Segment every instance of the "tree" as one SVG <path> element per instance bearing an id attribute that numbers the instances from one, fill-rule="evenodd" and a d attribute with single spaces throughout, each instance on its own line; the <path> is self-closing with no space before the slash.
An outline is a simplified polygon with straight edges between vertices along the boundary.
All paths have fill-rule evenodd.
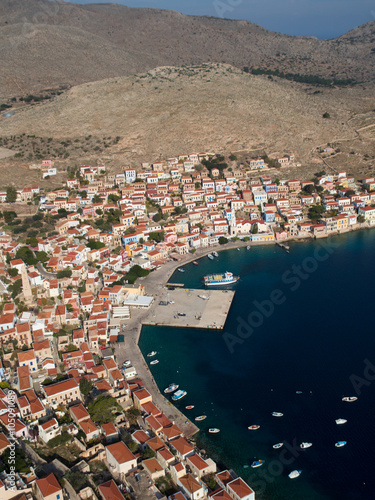
<path id="1" fill-rule="evenodd" d="M 116 417 L 116 413 L 123 410 L 117 402 L 115 398 L 109 396 L 99 395 L 93 402 L 89 403 L 88 407 L 88 411 L 91 417 L 94 422 L 100 425 L 114 421 Z"/>
<path id="2" fill-rule="evenodd" d="M 14 300 L 21 291 L 23 287 L 22 286 L 22 281 L 23 280 L 19 279 L 17 280 L 8 286 L 9 291 L 11 291 L 11 296 Z"/>
<path id="3" fill-rule="evenodd" d="M 315 189 L 314 185 L 310 184 L 305 186 L 304 185 L 303 191 L 306 193 L 311 195 L 315 190 Z"/>
<path id="4" fill-rule="evenodd" d="M 17 199 L 17 192 L 14 186 L 8 186 L 6 190 L 6 202 L 9 203 L 14 203 Z"/>
<path id="5" fill-rule="evenodd" d="M 325 119 L 329 119 L 330 118 L 330 114 L 327 112 L 326 111 L 323 115 L 324 120 Z"/>
<path id="6" fill-rule="evenodd" d="M 25 263 L 28 265 L 36 265 L 37 261 L 33 254 L 33 253 L 28 247 L 24 246 L 19 249 L 16 253 L 16 259 L 21 259 Z"/>
<path id="7" fill-rule="evenodd" d="M 105 247 L 105 243 L 98 241 L 90 240 L 87 245 L 91 250 L 95 250 L 100 249 Z"/>
<path id="8" fill-rule="evenodd" d="M 91 391 L 93 387 L 93 385 L 91 381 L 85 378 L 82 378 L 80 381 L 79 386 L 81 393 L 85 396 L 87 396 Z"/>
<path id="9" fill-rule="evenodd" d="M 38 242 L 36 237 L 30 237 L 26 239 L 26 244 L 29 245 L 34 248 L 38 246 Z"/>
<path id="10" fill-rule="evenodd" d="M 65 475 L 64 477 L 71 485 L 75 491 L 79 491 L 83 489 L 86 485 L 87 481 L 86 476 L 82 472 L 69 470 Z"/>
<path id="11" fill-rule="evenodd" d="M 222 245 L 226 244 L 228 243 L 228 239 L 223 236 L 220 236 L 218 242 L 219 240 L 219 244 Z"/>
<path id="12" fill-rule="evenodd" d="M 50 259 L 45 251 L 41 251 L 39 252 L 35 252 L 35 253 L 37 260 L 43 263 L 47 262 Z"/>
<path id="13" fill-rule="evenodd" d="M 72 274 L 72 270 L 70 269 L 66 269 L 59 271 L 57 274 L 57 279 L 68 278 L 70 278 Z"/>
<path id="14" fill-rule="evenodd" d="M 258 232 L 258 224 L 254 224 L 252 228 L 252 234 L 257 234 Z"/>
<path id="15" fill-rule="evenodd" d="M 6 224 L 11 224 L 12 222 L 17 216 L 16 212 L 12 211 L 4 211 L 3 213 L 3 217 Z"/>
<path id="16" fill-rule="evenodd" d="M 313 205 L 309 210 L 308 215 L 311 220 L 319 220 L 324 212 L 325 211 L 323 206 L 321 205 Z"/>
<path id="17" fill-rule="evenodd" d="M 358 223 L 362 223 L 365 222 L 365 217 L 363 215 L 359 215 L 357 218 Z"/>
<path id="18" fill-rule="evenodd" d="M 12 277 L 14 277 L 18 275 L 18 269 L 16 268 L 8 268 L 7 270 L 8 274 Z"/>
<path id="19" fill-rule="evenodd" d="M 149 238 L 153 240 L 158 243 L 164 240 L 164 231 L 158 231 L 154 232 L 150 232 L 149 234 Z"/>
<path id="20" fill-rule="evenodd" d="M 155 222 L 159 222 L 162 218 L 161 214 L 159 212 L 155 214 L 152 218 L 153 221 Z"/>
<path id="21" fill-rule="evenodd" d="M 81 198 L 86 199 L 87 197 L 87 192 L 88 191 L 84 190 L 80 192 L 80 196 Z"/>
<path id="22" fill-rule="evenodd" d="M 96 194 L 93 198 L 92 201 L 92 203 L 102 203 L 103 200 L 102 199 L 99 195 Z"/>

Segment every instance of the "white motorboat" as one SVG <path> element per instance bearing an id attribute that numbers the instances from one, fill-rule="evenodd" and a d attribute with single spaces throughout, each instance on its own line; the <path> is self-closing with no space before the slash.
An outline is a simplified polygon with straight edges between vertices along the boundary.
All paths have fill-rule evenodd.
<path id="1" fill-rule="evenodd" d="M 278 417 L 282 417 L 283 415 L 283 413 L 277 412 L 272 412 L 272 416 Z"/>
<path id="2" fill-rule="evenodd" d="M 220 432 L 220 429 L 216 428 L 211 428 L 207 431 L 210 433 L 215 434 Z"/>
<path id="3" fill-rule="evenodd" d="M 208 417 L 205 415 L 200 415 L 202 416 L 195 417 L 195 421 L 202 421 L 206 419 Z"/>
<path id="4" fill-rule="evenodd" d="M 300 448 L 302 449 L 306 449 L 311 447 L 312 445 L 312 443 L 307 442 L 303 442 L 300 444 Z"/>
<path id="5" fill-rule="evenodd" d="M 335 421 L 337 425 L 341 425 L 347 423 L 347 420 L 342 418 L 338 418 L 340 419 L 336 419 Z"/>
<path id="6" fill-rule="evenodd" d="M 151 361 L 150 364 L 151 365 L 155 365 L 159 363 L 159 360 L 156 359 L 156 360 Z"/>
<path id="7" fill-rule="evenodd" d="M 335 447 L 337 447 L 337 448 L 345 446 L 348 443 L 345 441 L 339 441 L 335 443 Z"/>
<path id="8" fill-rule="evenodd" d="M 296 470 L 292 471 L 288 476 L 291 480 L 292 479 L 299 477 L 302 471 L 300 470 Z"/>
<path id="9" fill-rule="evenodd" d="M 220 255 L 215 251 L 213 253 L 212 251 L 212 255 L 215 257 L 218 257 Z"/>
<path id="10" fill-rule="evenodd" d="M 247 429 L 252 430 L 256 430 L 260 428 L 260 425 L 252 425 L 247 427 L 249 428 Z"/>
<path id="11" fill-rule="evenodd" d="M 284 443 L 282 442 L 280 443 L 278 443 L 274 445 L 273 446 L 274 449 L 278 449 L 282 447 Z"/>
<path id="12" fill-rule="evenodd" d="M 156 355 L 158 353 L 156 351 L 152 351 L 146 355 L 148 356 L 146 357 L 152 357 Z"/>
<path id="13" fill-rule="evenodd" d="M 252 249 L 251 248 L 249 245 L 245 248 L 248 250 Z"/>
<path id="14" fill-rule="evenodd" d="M 344 397 L 343 396 L 342 401 L 347 402 L 353 402 L 357 400 L 359 398 L 355 397 Z"/>
<path id="15" fill-rule="evenodd" d="M 169 394 L 176 391 L 179 387 L 179 385 L 174 383 L 170 384 L 165 390 L 164 388 L 164 393 L 167 394 Z"/>
<path id="16" fill-rule="evenodd" d="M 178 268 L 178 271 L 182 273 L 186 271 L 182 268 Z"/>
<path id="17" fill-rule="evenodd" d="M 207 256 L 210 260 L 214 260 L 214 256 L 212 254 L 208 254 Z"/>
<path id="18" fill-rule="evenodd" d="M 209 297 L 208 297 L 204 295 L 198 295 L 198 299 L 199 298 L 203 300 L 209 300 Z"/>

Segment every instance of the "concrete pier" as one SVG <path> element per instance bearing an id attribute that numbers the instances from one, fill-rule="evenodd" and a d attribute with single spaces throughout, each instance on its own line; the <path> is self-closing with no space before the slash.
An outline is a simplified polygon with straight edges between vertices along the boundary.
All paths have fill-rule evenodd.
<path id="1" fill-rule="evenodd" d="M 164 326 L 179 327 L 210 329 L 223 329 L 232 303 L 235 292 L 230 290 L 215 290 L 178 289 L 174 290 L 163 290 L 158 296 L 152 312 L 144 321 L 144 324 Z"/>

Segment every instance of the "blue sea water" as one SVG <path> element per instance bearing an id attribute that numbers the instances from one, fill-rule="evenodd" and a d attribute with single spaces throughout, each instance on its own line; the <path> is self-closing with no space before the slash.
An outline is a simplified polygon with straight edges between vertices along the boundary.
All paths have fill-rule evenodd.
<path id="1" fill-rule="evenodd" d="M 204 258 L 199 261 L 199 266 L 187 265 L 184 273 L 175 272 L 170 281 L 183 283 L 187 287 L 202 288 L 202 276 L 210 272 L 229 270 L 241 276 L 240 281 L 231 287 L 236 293 L 224 330 L 214 331 L 181 328 L 143 327 L 139 345 L 143 354 L 155 349 L 160 363 L 150 368 L 160 389 L 175 381 L 189 394 L 176 404 L 192 421 L 197 415 L 206 414 L 208 418 L 199 424 L 198 443 L 219 463 L 233 469 L 255 489 L 257 499 L 280 500 L 366 499 L 375 497 L 375 480 L 373 472 L 373 457 L 375 446 L 374 409 L 375 394 L 374 267 L 375 231 L 363 231 L 312 242 L 291 244 L 290 254 L 274 246 L 220 252 L 214 261 Z M 245 468 L 255 459 L 265 459 L 265 464 L 257 469 Z M 292 480 L 287 476 L 295 468 L 303 471 L 299 478 Z M 358 396 L 358 401 L 351 403 L 341 402 L 342 396 Z M 303 441 L 313 442 L 313 446 L 305 451 L 297 446 Z M 218 427 L 222 432 L 214 435 L 208 433 L 208 427 Z M 335 448 L 334 443 L 340 440 L 348 441 L 344 448 Z M 336 418 L 344 418 L 349 421 L 343 425 L 335 425 Z M 273 450 L 272 445 L 279 442 L 286 443 L 280 450 Z M 273 311 L 269 303 L 270 297 L 278 299 Z M 259 430 L 249 431 L 247 427 L 253 424 L 261 425 Z M 271 416 L 272 411 L 283 412 L 282 419 Z M 196 405 L 193 411 L 184 410 L 188 404 Z"/>

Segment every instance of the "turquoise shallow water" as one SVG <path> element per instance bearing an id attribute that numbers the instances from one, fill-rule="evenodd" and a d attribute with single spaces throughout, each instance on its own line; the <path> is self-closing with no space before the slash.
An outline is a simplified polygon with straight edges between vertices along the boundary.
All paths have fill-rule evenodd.
<path id="1" fill-rule="evenodd" d="M 197 266 L 187 264 L 185 273 L 175 272 L 170 281 L 184 283 L 186 287 L 202 287 L 202 276 L 210 272 L 230 270 L 242 278 L 233 287 L 236 293 L 224 330 L 220 332 L 180 328 L 143 327 L 140 344 L 143 354 L 155 349 L 160 363 L 150 368 L 161 390 L 174 381 L 189 393 L 178 405 L 190 419 L 205 413 L 208 418 L 199 424 L 198 441 L 215 460 L 232 468 L 246 479 L 256 492 L 258 499 L 361 499 L 374 498 L 373 453 L 375 443 L 374 416 L 375 342 L 373 325 L 374 295 L 374 266 L 375 230 L 339 236 L 332 240 L 292 244 L 290 254 L 274 246 L 220 252 L 215 262 L 203 257 Z M 258 469 L 244 468 L 256 458 L 265 459 L 265 465 Z M 293 469 L 302 469 L 299 479 L 291 480 L 286 476 Z M 358 402 L 343 403 L 340 398 L 358 394 Z M 314 446 L 302 451 L 294 446 L 309 440 Z M 219 427 L 221 432 L 215 435 L 207 434 L 208 427 Z M 345 439 L 348 445 L 337 450 L 333 443 Z M 336 418 L 345 418 L 349 422 L 342 426 L 335 425 Z M 271 445 L 283 441 L 287 444 L 279 450 L 274 450 Z M 253 424 L 261 425 L 258 431 L 250 431 L 246 428 Z M 283 412 L 285 417 L 277 418 L 270 415 L 274 411 Z M 195 404 L 195 410 L 184 410 L 187 404 Z M 271 296 L 275 300 L 272 307 L 269 301 Z"/>

